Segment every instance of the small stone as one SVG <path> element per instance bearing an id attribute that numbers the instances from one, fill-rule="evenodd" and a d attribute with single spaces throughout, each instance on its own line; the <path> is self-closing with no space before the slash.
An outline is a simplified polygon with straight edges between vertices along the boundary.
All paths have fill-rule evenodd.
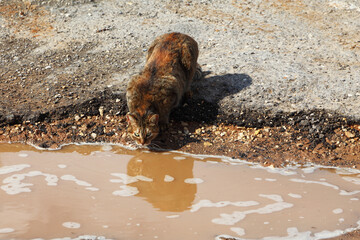
<path id="1" fill-rule="evenodd" d="M 220 135 L 221 132 L 219 131 L 215 131 L 215 135 Z"/>
<path id="2" fill-rule="evenodd" d="M 355 136 L 356 135 L 351 132 L 347 131 L 346 130 L 345 135 L 347 138 L 354 138 Z"/>
<path id="3" fill-rule="evenodd" d="M 260 132 L 260 130 L 256 130 L 254 133 L 255 136 L 259 134 Z"/>
<path id="4" fill-rule="evenodd" d="M 103 117 L 104 111 L 104 107 L 102 106 L 100 106 L 99 109 L 100 116 Z"/>
<path id="5" fill-rule="evenodd" d="M 91 136 L 94 140 L 97 136 L 97 134 L 95 133 L 91 133 Z"/>
<path id="6" fill-rule="evenodd" d="M 240 140 L 244 138 L 244 134 L 241 132 L 240 132 L 237 139 Z"/>
<path id="7" fill-rule="evenodd" d="M 75 121 L 79 121 L 80 120 L 80 116 L 79 115 L 75 115 L 74 119 L 75 117 Z"/>
<path id="8" fill-rule="evenodd" d="M 186 127 L 184 127 L 184 132 L 187 136 L 189 133 L 189 129 Z"/>
<path id="9" fill-rule="evenodd" d="M 201 133 L 201 129 L 199 128 L 195 130 L 195 132 L 196 134 L 200 134 Z"/>
<path id="10" fill-rule="evenodd" d="M 213 144 L 209 142 L 204 142 L 204 146 L 207 147 L 214 145 Z"/>

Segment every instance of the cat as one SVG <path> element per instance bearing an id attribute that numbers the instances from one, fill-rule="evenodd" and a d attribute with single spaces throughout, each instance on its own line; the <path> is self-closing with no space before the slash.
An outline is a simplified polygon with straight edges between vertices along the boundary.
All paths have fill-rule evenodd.
<path id="1" fill-rule="evenodd" d="M 181 33 L 174 32 L 158 36 L 150 46 L 147 54 L 145 67 L 139 74 L 131 78 L 128 84 L 126 94 L 127 104 L 129 111 L 126 116 L 128 124 L 128 133 L 133 140 L 139 145 L 149 145 L 153 139 L 157 137 L 159 133 L 165 131 L 169 122 L 169 116 L 172 109 L 178 106 L 182 98 L 185 94 L 190 95 L 190 87 L 194 77 L 197 80 L 201 78 L 201 69 L 197 61 L 199 53 L 197 42 L 189 36 Z"/>

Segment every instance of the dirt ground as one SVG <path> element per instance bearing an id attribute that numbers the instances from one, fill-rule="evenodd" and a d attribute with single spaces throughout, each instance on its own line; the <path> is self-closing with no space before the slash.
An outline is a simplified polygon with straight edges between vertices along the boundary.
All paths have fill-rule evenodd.
<path id="1" fill-rule="evenodd" d="M 172 149 L 191 153 L 223 155 L 259 163 L 271 167 L 282 167 L 294 164 L 319 164 L 329 166 L 334 166 L 354 168 L 360 168 L 359 160 L 360 156 L 360 125 L 356 124 L 338 126 L 327 132 L 321 133 L 326 135 L 325 140 L 316 138 L 309 131 L 298 126 L 292 126 L 288 124 L 282 124 L 278 126 L 248 127 L 227 124 L 220 120 L 214 120 L 207 122 L 185 121 L 187 115 L 181 115 L 189 105 L 185 102 L 184 106 L 175 111 L 168 131 L 156 139 L 150 147 L 155 152 L 157 148 Z M 23 142 L 47 149 L 56 149 L 67 143 L 96 142 L 119 143 L 126 146 L 134 146 L 126 132 L 126 121 L 123 115 L 117 116 L 105 114 L 101 108 L 98 115 L 76 115 L 57 120 L 49 118 L 34 122 L 27 120 L 20 124 L 8 124 L 0 127 L 0 142 Z M 356 231 L 334 239 L 342 239 L 347 240 L 360 238 L 360 232 Z"/>

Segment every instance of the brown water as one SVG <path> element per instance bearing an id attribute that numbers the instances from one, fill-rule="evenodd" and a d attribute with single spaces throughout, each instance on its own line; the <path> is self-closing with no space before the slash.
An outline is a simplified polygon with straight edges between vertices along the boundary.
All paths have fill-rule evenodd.
<path id="1" fill-rule="evenodd" d="M 151 152 L 143 150 L 128 150 L 117 146 L 103 145 L 67 146 L 58 151 L 40 151 L 28 146 L 13 144 L 1 144 L 0 149 L 0 239 L 175 239 L 218 239 L 222 236 L 232 236 L 241 239 L 304 239 L 319 239 L 338 235 L 360 226 L 360 172 L 352 170 L 313 167 L 301 168 L 296 167 L 285 169 L 264 168 L 237 160 L 222 158 L 189 155 L 169 152 Z"/>

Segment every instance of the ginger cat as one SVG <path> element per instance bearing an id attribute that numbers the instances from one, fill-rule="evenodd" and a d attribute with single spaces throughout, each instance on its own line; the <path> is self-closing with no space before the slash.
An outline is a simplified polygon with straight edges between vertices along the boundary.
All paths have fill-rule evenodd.
<path id="1" fill-rule="evenodd" d="M 148 145 L 161 131 L 165 130 L 169 122 L 169 116 L 172 109 L 178 106 L 185 93 L 190 93 L 190 87 L 195 74 L 197 79 L 201 77 L 201 71 L 197 63 L 198 53 L 198 44 L 194 39 L 187 35 L 175 32 L 162 35 L 155 39 L 153 43 L 149 47 L 145 66 L 142 72 L 131 79 L 128 84 L 126 95 L 129 112 L 126 116 L 128 124 L 128 133 L 135 142 L 140 145 Z"/>

